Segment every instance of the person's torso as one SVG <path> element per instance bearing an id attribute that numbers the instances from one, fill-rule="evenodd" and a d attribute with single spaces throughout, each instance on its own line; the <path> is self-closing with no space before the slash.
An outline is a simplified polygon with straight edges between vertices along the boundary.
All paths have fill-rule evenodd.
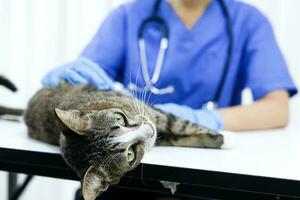
<path id="1" fill-rule="evenodd" d="M 226 29 L 225 17 L 217 0 L 213 0 L 202 16 L 191 29 L 187 29 L 166 0 L 162 0 L 161 4 L 158 11 L 158 16 L 164 19 L 169 29 L 169 46 L 164 57 L 162 69 L 158 81 L 155 85 L 158 88 L 164 88 L 172 85 L 175 89 L 174 93 L 161 95 L 150 94 L 149 91 L 141 95 L 138 91 L 136 95 L 144 98 L 151 103 L 163 103 L 172 102 L 189 106 L 193 108 L 200 108 L 202 104 L 214 99 L 222 77 L 224 73 L 225 62 L 228 55 L 228 36 Z M 146 85 L 143 78 L 138 45 L 138 32 L 142 23 L 151 13 L 154 1 L 139 0 L 124 6 L 126 14 L 126 57 L 123 70 L 123 78 L 122 82 L 126 87 L 130 82 L 142 88 Z M 239 75 L 242 62 L 243 50 L 245 35 L 242 28 L 243 19 L 242 15 L 237 8 L 239 3 L 229 0 L 226 3 L 230 13 L 233 24 L 234 38 L 232 58 L 230 67 L 226 77 L 225 83 L 222 87 L 222 92 L 218 103 L 220 107 L 224 107 L 240 103 L 241 90 L 243 89 L 239 84 Z M 160 41 L 162 34 L 161 27 L 153 23 L 146 26 L 145 32 L 146 52 L 148 70 L 151 78 L 156 64 Z"/>

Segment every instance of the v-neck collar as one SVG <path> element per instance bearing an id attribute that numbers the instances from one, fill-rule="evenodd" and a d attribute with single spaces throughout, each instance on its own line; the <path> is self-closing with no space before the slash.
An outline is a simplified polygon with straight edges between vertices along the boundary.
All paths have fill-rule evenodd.
<path id="1" fill-rule="evenodd" d="M 181 18 L 177 15 L 175 11 L 172 7 L 167 1 L 168 0 L 162 0 L 161 4 L 164 8 L 168 14 L 172 21 L 172 23 L 176 23 L 177 25 L 181 27 L 182 30 L 184 30 L 184 32 L 189 33 L 198 32 L 198 29 L 202 27 L 205 27 L 205 21 L 207 21 L 206 18 L 210 18 L 209 17 L 212 13 L 216 3 L 215 0 L 211 0 L 211 1 L 207 7 L 204 11 L 201 17 L 200 16 L 190 29 L 184 23 Z"/>

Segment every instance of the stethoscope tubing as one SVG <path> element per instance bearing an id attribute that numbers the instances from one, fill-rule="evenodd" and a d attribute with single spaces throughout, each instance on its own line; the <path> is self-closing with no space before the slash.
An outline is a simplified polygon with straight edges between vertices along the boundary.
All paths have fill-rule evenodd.
<path id="1" fill-rule="evenodd" d="M 228 42 L 227 53 L 226 59 L 224 63 L 224 68 L 221 79 L 219 84 L 212 102 L 213 102 L 217 105 L 220 99 L 221 94 L 224 87 L 225 83 L 228 73 L 232 58 L 233 47 L 234 43 L 233 26 L 230 16 L 229 11 L 224 1 L 225 0 L 216 0 L 218 1 L 220 6 L 221 6 L 222 12 L 224 16 L 226 25 L 226 30 L 228 38 Z"/>
<path id="2" fill-rule="evenodd" d="M 168 47 L 169 29 L 166 22 L 162 18 L 157 15 L 161 0 L 157 0 L 154 5 L 151 16 L 145 19 L 142 23 L 139 29 L 138 34 L 138 42 L 141 65 L 143 77 L 146 85 L 144 88 L 140 88 L 136 85 L 130 84 L 130 88 L 132 89 L 146 91 L 144 90 L 149 90 L 153 93 L 162 95 L 174 92 L 174 87 L 170 86 L 160 89 L 153 86 L 158 82 L 161 72 L 166 51 L 167 51 Z M 229 12 L 224 0 L 217 0 L 220 6 L 225 19 L 227 36 L 228 36 L 228 41 L 227 54 L 226 59 L 224 63 L 224 69 L 222 73 L 221 79 L 213 99 L 207 103 L 209 108 L 216 107 L 220 99 L 221 94 L 225 84 L 232 58 L 233 44 L 234 42 L 233 27 Z M 154 23 L 160 24 L 162 31 L 162 38 L 161 38 L 159 50 L 152 78 L 151 79 L 148 71 L 146 51 L 146 46 L 144 38 L 144 32 L 148 23 Z"/>

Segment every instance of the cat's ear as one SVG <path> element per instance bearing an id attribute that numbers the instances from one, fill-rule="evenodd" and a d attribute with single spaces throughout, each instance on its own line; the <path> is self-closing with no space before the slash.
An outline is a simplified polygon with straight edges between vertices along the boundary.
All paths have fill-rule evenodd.
<path id="1" fill-rule="evenodd" d="M 60 122 L 61 122 L 62 128 L 66 128 L 63 126 L 65 126 L 69 129 L 70 129 L 80 135 L 84 135 L 83 131 L 87 129 L 89 127 L 90 123 L 90 119 L 87 114 L 80 112 L 82 111 L 74 110 L 66 110 L 66 111 L 55 108 L 55 113 Z"/>
<path id="2" fill-rule="evenodd" d="M 85 200 L 94 200 L 102 193 L 108 189 L 109 183 L 109 178 L 107 174 L 103 169 L 102 167 L 93 165 L 89 167 L 84 176 L 84 178 L 82 184 L 82 193 Z"/>

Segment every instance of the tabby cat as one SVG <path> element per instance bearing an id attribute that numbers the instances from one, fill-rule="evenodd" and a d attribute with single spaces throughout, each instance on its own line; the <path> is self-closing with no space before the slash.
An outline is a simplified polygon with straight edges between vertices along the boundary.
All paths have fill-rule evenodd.
<path id="1" fill-rule="evenodd" d="M 32 97 L 24 114 L 24 118 L 28 129 L 29 136 L 36 139 L 52 144 L 59 145 L 61 150 L 62 155 L 67 164 L 74 170 L 81 179 L 82 187 L 82 192 L 85 200 L 93 200 L 108 188 L 110 185 L 118 183 L 121 177 L 127 172 L 135 168 L 140 162 L 145 152 L 149 151 L 154 144 L 192 147 L 215 148 L 220 148 L 223 143 L 223 136 L 213 131 L 184 120 L 150 107 L 135 98 L 117 92 L 113 92 L 97 90 L 91 86 L 71 86 L 67 84 L 62 84 L 57 88 L 42 88 Z M 156 142 L 157 134 L 159 134 L 158 140 Z"/>

